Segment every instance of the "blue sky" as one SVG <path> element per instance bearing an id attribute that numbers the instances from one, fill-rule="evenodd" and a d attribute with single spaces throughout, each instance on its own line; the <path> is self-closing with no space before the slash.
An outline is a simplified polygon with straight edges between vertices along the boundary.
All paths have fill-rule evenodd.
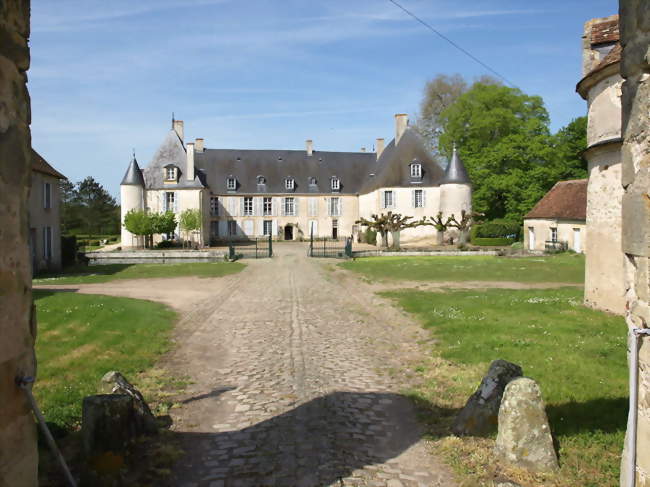
<path id="1" fill-rule="evenodd" d="M 486 70 L 420 25 L 386 0 L 138 0 L 33 0 L 29 87 L 32 98 L 32 135 L 34 148 L 74 183 L 91 174 L 113 194 L 119 197 L 119 184 L 134 148 L 141 166 L 147 164 L 170 126 L 171 113 L 185 121 L 186 140 L 204 136 L 209 148 L 304 148 L 304 139 L 313 138 L 315 150 L 359 150 L 363 145 L 370 150 L 376 137 L 393 138 L 393 113 L 417 113 L 425 81 L 440 73 L 459 73 L 472 80 Z M 402 4 L 530 94 L 543 96 L 555 130 L 585 112 L 585 102 L 573 91 L 580 77 L 581 35 L 585 20 L 617 13 L 617 0 L 539 0 L 535 2 L 512 0 L 401 0 Z"/>

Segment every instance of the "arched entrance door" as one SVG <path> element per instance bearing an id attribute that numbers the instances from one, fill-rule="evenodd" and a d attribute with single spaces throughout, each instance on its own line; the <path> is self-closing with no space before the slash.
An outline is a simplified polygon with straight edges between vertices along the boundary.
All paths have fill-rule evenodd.
<path id="1" fill-rule="evenodd" d="M 293 240 L 293 226 L 291 225 L 286 225 L 284 228 L 284 240 Z"/>

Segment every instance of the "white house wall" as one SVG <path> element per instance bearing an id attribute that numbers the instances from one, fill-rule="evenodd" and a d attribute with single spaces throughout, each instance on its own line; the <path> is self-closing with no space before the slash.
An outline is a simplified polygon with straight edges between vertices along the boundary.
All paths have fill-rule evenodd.
<path id="1" fill-rule="evenodd" d="M 545 242 L 552 240 L 552 228 L 557 228 L 557 241 L 568 243 L 568 248 L 577 252 L 584 253 L 587 240 L 587 230 L 585 221 L 575 220 L 565 220 L 536 218 L 534 219 L 524 219 L 524 248 L 530 250 L 545 251 Z M 535 244 L 533 249 L 530 248 L 530 229 L 533 228 Z M 574 229 L 580 231 L 580 249 L 577 248 Z"/>

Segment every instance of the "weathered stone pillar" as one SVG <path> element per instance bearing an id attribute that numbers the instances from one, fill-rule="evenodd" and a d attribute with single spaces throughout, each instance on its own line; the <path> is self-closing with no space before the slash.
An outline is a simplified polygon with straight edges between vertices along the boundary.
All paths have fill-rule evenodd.
<path id="1" fill-rule="evenodd" d="M 622 131 L 623 135 L 622 164 L 622 185 L 624 189 L 622 208 L 622 245 L 625 256 L 626 319 L 629 328 L 645 328 L 650 326 L 650 288 L 649 284 L 650 232 L 650 199 L 648 193 L 650 189 L 650 4 L 645 0 L 620 0 L 620 22 L 622 47 L 621 74 L 624 79 L 622 90 Z M 644 338 L 640 350 L 639 379 L 639 401 L 637 409 L 637 486 L 650 486 L 650 338 Z M 627 475 L 627 450 L 623 456 L 621 475 L 621 485 L 626 485 Z"/>
<path id="2" fill-rule="evenodd" d="M 31 273 L 28 251 L 28 197 L 31 175 L 30 101 L 26 85 L 30 59 L 28 41 L 30 26 L 30 0 L 7 0 L 0 3 L 0 301 L 0 486 L 37 486 L 37 453 L 35 423 L 23 392 L 16 387 L 15 378 L 19 375 L 35 375 L 34 345 L 35 329 L 32 312 Z"/>

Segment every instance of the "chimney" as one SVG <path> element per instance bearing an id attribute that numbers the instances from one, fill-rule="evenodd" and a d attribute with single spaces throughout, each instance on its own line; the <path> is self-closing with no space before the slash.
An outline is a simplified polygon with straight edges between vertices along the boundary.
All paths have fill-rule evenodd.
<path id="1" fill-rule="evenodd" d="M 312 156 L 313 152 L 313 142 L 311 139 L 307 139 L 309 140 L 306 140 L 306 148 L 307 156 Z"/>
<path id="2" fill-rule="evenodd" d="M 198 152 L 203 152 L 204 150 L 204 139 L 202 138 L 196 138 L 195 141 L 195 151 Z"/>
<path id="3" fill-rule="evenodd" d="M 376 152 L 377 158 L 378 160 L 384 150 L 384 138 L 377 138 L 376 141 Z"/>
<path id="4" fill-rule="evenodd" d="M 187 180 L 191 181 L 195 180 L 194 154 L 195 148 L 194 143 L 189 142 L 186 146 L 187 164 L 186 176 Z"/>
<path id="5" fill-rule="evenodd" d="M 402 136 L 408 125 L 408 114 L 395 114 L 395 128 L 396 132 L 395 139 L 395 144 L 398 144 Z"/>
<path id="6" fill-rule="evenodd" d="M 184 141 L 184 124 L 182 120 L 173 120 L 173 128 L 176 133 L 181 140 L 182 141 Z"/>
<path id="7" fill-rule="evenodd" d="M 361 147 L 360 151 L 362 152 L 366 152 L 366 147 Z"/>

